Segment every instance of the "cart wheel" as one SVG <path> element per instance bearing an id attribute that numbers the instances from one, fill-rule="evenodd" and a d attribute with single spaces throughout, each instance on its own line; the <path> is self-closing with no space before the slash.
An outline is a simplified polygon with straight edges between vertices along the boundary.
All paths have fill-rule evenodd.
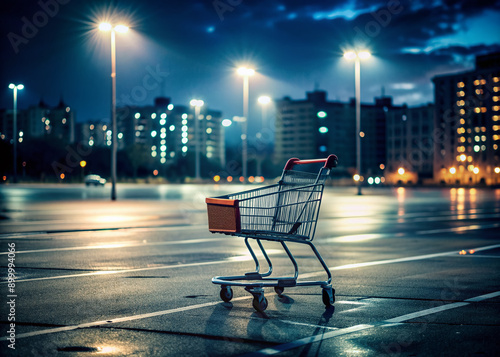
<path id="1" fill-rule="evenodd" d="M 259 312 L 261 312 L 265 311 L 268 305 L 268 302 L 264 295 L 263 294 L 259 296 L 255 295 L 252 303 L 255 310 Z"/>
<path id="2" fill-rule="evenodd" d="M 284 291 L 284 287 L 276 286 L 274 287 L 274 291 L 275 291 L 277 295 L 281 297 Z"/>
<path id="3" fill-rule="evenodd" d="M 330 286 L 331 287 L 323 288 L 322 293 L 322 300 L 326 307 L 332 306 L 335 301 L 335 289 L 334 289 Z"/>
<path id="4" fill-rule="evenodd" d="M 221 286 L 220 296 L 223 301 L 225 302 L 229 302 L 233 297 L 233 292 L 231 287 L 229 286 Z"/>

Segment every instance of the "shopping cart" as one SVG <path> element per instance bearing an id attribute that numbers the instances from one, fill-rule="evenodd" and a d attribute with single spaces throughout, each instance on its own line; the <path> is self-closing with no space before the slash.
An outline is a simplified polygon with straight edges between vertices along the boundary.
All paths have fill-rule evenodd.
<path id="1" fill-rule="evenodd" d="M 325 159 L 301 160 L 294 158 L 288 160 L 278 183 L 270 186 L 213 198 L 206 198 L 209 228 L 212 233 L 222 233 L 245 238 L 245 243 L 256 265 L 255 271 L 237 276 L 214 277 L 211 282 L 221 285 L 220 298 L 228 303 L 234 295 L 231 286 L 240 286 L 253 295 L 253 307 L 260 313 L 267 308 L 268 302 L 264 295 L 264 287 L 274 287 L 275 292 L 281 296 L 285 288 L 299 286 L 309 286 L 318 285 L 322 287 L 322 301 L 327 306 L 333 305 L 335 292 L 331 284 L 331 272 L 312 242 L 316 227 L 325 182 L 332 167 L 337 166 L 337 156 L 331 155 Z M 298 265 L 287 245 L 287 242 L 299 243 L 309 245 L 327 274 L 327 281 L 298 281 Z M 262 240 L 279 242 L 292 262 L 295 271 L 293 277 L 271 277 L 273 269 L 271 261 L 262 244 Z M 259 261 L 249 243 L 249 238 L 255 239 L 269 267 L 267 272 L 261 274 Z M 292 170 L 295 165 L 313 164 L 324 163 L 318 174 L 305 171 Z"/>

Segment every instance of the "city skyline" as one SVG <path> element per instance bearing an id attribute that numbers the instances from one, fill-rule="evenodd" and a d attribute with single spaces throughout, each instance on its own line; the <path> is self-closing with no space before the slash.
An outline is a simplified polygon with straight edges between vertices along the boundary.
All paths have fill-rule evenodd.
<path id="1" fill-rule="evenodd" d="M 265 93 L 276 100 L 284 96 L 301 97 L 306 90 L 321 89 L 327 91 L 333 100 L 347 101 L 354 96 L 354 65 L 342 58 L 342 51 L 362 42 L 373 54 L 372 59 L 363 63 L 361 72 L 362 102 L 370 102 L 384 90 L 386 95 L 392 96 L 395 104 L 418 105 L 433 101 L 432 76 L 472 69 L 475 55 L 500 50 L 500 25 L 494 20 L 500 13 L 500 1 L 466 2 L 447 5 L 443 2 L 412 1 L 344 2 L 329 5 L 319 1 L 307 2 L 286 1 L 275 4 L 248 4 L 242 1 L 198 1 L 168 4 L 152 1 L 146 4 L 133 1 L 108 4 L 106 9 L 99 8 L 97 1 L 48 0 L 20 5 L 11 1 L 3 3 L 1 15 L 3 63 L 1 77 L 5 87 L 0 98 L 0 108 L 11 109 L 12 94 L 8 87 L 9 82 L 23 83 L 25 87 L 19 98 L 18 107 L 22 109 L 39 102 L 57 103 L 61 98 L 75 110 L 79 122 L 110 117 L 109 35 L 97 32 L 96 24 L 106 13 L 115 20 L 128 17 L 131 33 L 117 35 L 117 105 L 146 105 L 159 96 L 169 96 L 173 103 L 184 104 L 193 98 L 201 98 L 212 108 L 223 111 L 224 118 L 242 114 L 242 78 L 235 73 L 235 67 L 245 64 L 254 66 L 257 74 L 250 79 L 250 119 L 261 119 L 257 97 Z"/>

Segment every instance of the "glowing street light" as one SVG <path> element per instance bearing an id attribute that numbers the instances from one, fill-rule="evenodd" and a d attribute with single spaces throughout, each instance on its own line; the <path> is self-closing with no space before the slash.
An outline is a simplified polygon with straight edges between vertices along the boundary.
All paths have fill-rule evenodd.
<path id="1" fill-rule="evenodd" d="M 117 134 L 116 111 L 116 46 L 115 33 L 118 32 L 123 33 L 127 32 L 129 28 L 124 25 L 120 25 L 114 26 L 109 23 L 101 23 L 99 26 L 99 30 L 107 32 L 110 31 L 111 35 L 111 69 L 112 91 L 111 106 L 112 114 L 112 145 L 111 168 L 111 179 L 112 183 L 111 192 L 111 200 L 116 200 L 116 182 L 117 160 Z"/>
<path id="2" fill-rule="evenodd" d="M 220 148 L 221 165 L 222 169 L 224 169 L 226 165 L 226 159 L 225 144 L 226 128 L 227 128 L 232 125 L 232 121 L 229 119 L 223 119 L 221 123 L 222 127 L 222 142 Z"/>
<path id="3" fill-rule="evenodd" d="M 21 84 L 16 85 L 12 83 L 8 87 L 13 90 L 13 179 L 14 183 L 17 182 L 17 144 L 18 140 L 17 123 L 17 91 L 23 89 L 25 85 Z"/>
<path id="4" fill-rule="evenodd" d="M 249 86 L 249 77 L 255 74 L 255 70 L 251 68 L 244 67 L 240 67 L 237 71 L 238 75 L 243 76 L 243 115 L 245 119 L 242 124 L 242 132 L 243 130 L 242 139 L 242 175 L 244 179 L 247 177 L 247 139 L 248 117 L 248 108 Z"/>
<path id="5" fill-rule="evenodd" d="M 195 155 L 195 176 L 198 181 L 200 178 L 200 156 L 201 136 L 199 130 L 199 119 L 201 107 L 204 105 L 204 100 L 192 99 L 189 104 L 194 107 L 195 111 L 195 117 L 194 115 L 195 125 L 195 148 L 196 146 Z"/>
<path id="6" fill-rule="evenodd" d="M 360 73 L 360 60 L 368 59 L 372 55 L 367 51 L 348 51 L 344 53 L 344 58 L 355 61 L 355 83 L 356 105 L 356 167 L 357 173 L 361 175 L 361 134 L 360 126 L 361 114 L 361 108 Z M 358 195 L 362 195 L 361 188 L 361 183 L 362 182 L 358 181 Z"/>

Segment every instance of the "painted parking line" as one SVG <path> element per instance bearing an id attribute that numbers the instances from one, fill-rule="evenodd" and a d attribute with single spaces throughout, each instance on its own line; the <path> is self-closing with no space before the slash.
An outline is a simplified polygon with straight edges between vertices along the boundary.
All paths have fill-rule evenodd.
<path id="1" fill-rule="evenodd" d="M 189 267 L 223 264 L 246 261 L 252 259 L 250 255 L 242 255 L 244 256 L 231 257 L 224 260 L 192 263 L 171 265 L 119 270 L 115 271 L 100 271 L 88 273 L 63 275 L 48 277 L 21 279 L 16 280 L 16 283 L 49 280 L 74 278 L 94 276 L 110 275 L 168 269 L 175 269 Z M 423 255 L 368 262 L 350 264 L 329 268 L 331 271 L 366 267 L 371 266 L 397 263 L 429 259 L 457 254 L 457 250 L 452 251 Z M 299 278 L 304 279 L 322 275 L 326 275 L 324 269 L 322 271 L 304 274 L 300 274 Z M 481 247 L 473 248 L 476 252 L 486 250 L 500 248 L 500 244 Z M 278 250 L 268 251 L 268 255 L 272 255 L 282 253 Z M 2 281 L 0 285 L 9 283 L 6 281 Z"/>
<path id="2" fill-rule="evenodd" d="M 148 242 L 138 241 L 124 242 L 105 244 L 96 245 L 92 246 L 79 246 L 73 247 L 53 248 L 33 250 L 16 251 L 16 255 L 21 254 L 55 252 L 70 251 L 83 250 L 106 249 L 126 248 L 130 247 L 134 247 L 143 246 L 141 247 L 150 246 L 173 245 L 193 244 L 204 243 L 215 241 L 225 240 L 227 238 L 202 238 L 198 239 L 182 240 L 177 241 L 155 242 Z M 0 255 L 6 255 L 10 252 L 1 252 Z"/>
<path id="3" fill-rule="evenodd" d="M 213 302 L 154 312 L 145 314 L 129 316 L 107 320 L 86 323 L 36 331 L 23 334 L 16 335 L 16 338 L 22 338 L 46 334 L 68 331 L 83 328 L 92 327 L 120 322 L 130 321 L 180 312 L 216 305 L 221 301 Z M 320 335 L 301 339 L 289 344 L 282 345 L 289 349 L 301 346 L 305 344 L 316 342 L 322 339 L 331 338 L 373 327 L 376 325 L 358 325 L 345 329 L 339 329 Z M 381 261 L 378 261 L 379 264 L 387 264 L 391 262 L 396 262 L 427 259 L 445 255 L 456 254 L 456 251 L 450 252 L 431 254 L 423 256 L 412 257 Z M 500 295 L 500 291 L 465 300 L 467 302 L 450 304 L 445 306 L 452 306 L 449 308 L 460 307 L 453 304 L 461 304 L 463 306 L 472 302 L 476 302 L 495 297 Z M 476 251 L 481 251 L 498 248 L 500 244 L 475 248 Z M 360 266 L 369 266 L 365 264 L 352 264 L 348 266 L 343 266 L 343 270 Z M 16 282 L 24 281 L 45 280 L 51 278 L 39 278 L 35 279 L 16 280 Z M 252 296 L 234 298 L 232 301 L 238 301 L 252 298 Z M 200 266 L 204 263 L 193 263 L 191 264 L 185 264 L 182 266 Z M 430 313 L 435 313 L 443 310 L 437 311 L 435 307 L 434 309 L 422 310 Z M 392 319 L 382 322 L 389 324 L 400 322 Z M 150 268 L 144 268 L 141 270 L 152 270 L 167 267 L 152 267 Z M 0 340 L 7 340 L 8 336 L 4 336 Z M 272 351 L 278 351 L 271 354 L 282 352 L 273 348 Z M 90 273 L 95 276 L 98 273 L 107 273 L 105 272 Z M 119 271 L 117 272 L 107 272 L 110 273 L 120 273 L 125 271 Z M 208 264 L 213 264 L 218 262 L 205 262 Z M 373 266 L 378 262 L 371 262 Z M 226 263 L 230 261 L 219 261 Z M 413 314 L 403 316 L 409 317 Z M 172 268 L 177 266 L 168 266 Z M 132 271 L 138 271 L 137 268 Z M 91 274 L 83 274 L 87 276 Z M 73 277 L 71 275 L 66 277 Z M 53 279 L 58 277 L 51 277 Z"/>
<path id="4" fill-rule="evenodd" d="M 376 323 L 372 324 L 363 324 L 337 330 L 303 338 L 294 341 L 270 348 L 268 348 L 245 355 L 247 357 L 268 356 L 273 355 L 287 351 L 313 343 L 336 337 L 354 333 L 373 328 L 378 327 L 402 323 L 413 319 L 441 312 L 469 305 L 474 302 L 479 302 L 500 296 L 500 291 L 491 293 L 468 299 L 463 302 L 458 302 L 439 306 L 403 315 Z"/>
<path id="5" fill-rule="evenodd" d="M 220 304 L 220 300 L 215 302 L 212 302 L 188 306 L 172 309 L 153 312 L 144 314 L 128 316 L 108 320 L 104 320 L 66 326 L 29 332 L 20 334 L 16 334 L 16 340 L 18 339 L 36 336 L 69 331 L 92 327 L 103 326 L 121 322 L 126 322 L 160 316 L 202 308 L 208 307 Z M 238 301 L 252 298 L 252 296 L 245 296 L 232 299 L 232 301 Z M 10 338 L 6 336 L 1 338 L 0 341 L 4 341 Z"/>

